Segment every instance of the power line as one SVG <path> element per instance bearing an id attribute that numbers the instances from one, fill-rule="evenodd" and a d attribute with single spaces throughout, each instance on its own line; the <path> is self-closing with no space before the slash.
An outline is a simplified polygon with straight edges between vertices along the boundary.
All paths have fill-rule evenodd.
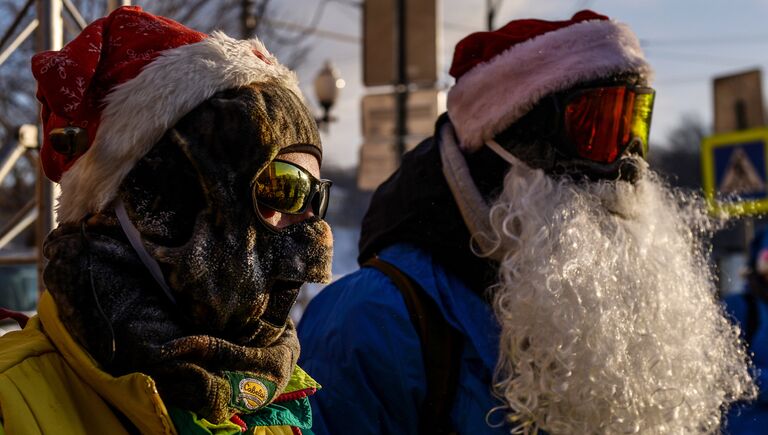
<path id="1" fill-rule="evenodd" d="M 260 20 L 274 27 L 279 27 L 288 30 L 302 33 L 306 35 L 312 35 L 347 43 L 360 44 L 363 39 L 359 36 L 321 29 L 316 27 L 312 27 L 300 24 L 285 21 L 262 17 Z"/>
<path id="2" fill-rule="evenodd" d="M 321 20 L 329 0 L 320 0 L 320 3 L 316 7 L 309 24 L 305 26 L 303 30 L 298 30 L 299 34 L 291 38 L 277 38 L 283 44 L 291 45 L 299 43 L 305 37 L 312 33 L 316 33 L 320 20 Z M 262 21 L 268 21 L 267 19 Z"/>
<path id="3" fill-rule="evenodd" d="M 674 76 L 666 78 L 660 78 L 654 81 L 654 87 L 660 85 L 668 86 L 693 85 L 698 85 L 702 82 L 710 81 L 714 77 L 711 75 L 694 75 L 690 76 Z"/>
<path id="4" fill-rule="evenodd" d="M 695 53 L 685 52 L 667 51 L 654 49 L 650 49 L 645 52 L 650 57 L 657 57 L 662 59 L 683 62 L 706 64 L 712 65 L 713 64 L 727 66 L 731 66 L 735 63 L 745 64 L 746 63 L 758 63 L 755 59 L 734 58 Z"/>
<path id="5" fill-rule="evenodd" d="M 640 39 L 641 46 L 648 47 L 682 45 L 701 45 L 724 44 L 753 44 L 768 43 L 768 34 L 756 34 L 752 35 L 729 35 L 725 36 L 721 35 L 716 37 L 708 36 L 663 39 Z"/>
<path id="6" fill-rule="evenodd" d="M 362 8 L 362 3 L 354 0 L 347 1 L 343 0 L 320 0 L 312 15 L 310 23 L 306 25 L 285 21 L 264 17 L 258 17 L 260 21 L 269 25 L 275 28 L 280 28 L 299 33 L 291 38 L 280 37 L 276 34 L 276 39 L 283 44 L 296 44 L 304 38 L 311 35 L 347 43 L 360 44 L 363 39 L 358 36 L 321 29 L 318 26 L 324 14 L 326 7 L 329 3 L 337 3 L 341 5 L 358 7 Z"/>
<path id="7" fill-rule="evenodd" d="M 687 45 L 738 44 L 768 44 L 768 34 L 756 34 L 754 35 L 734 35 L 715 37 L 696 37 L 661 39 L 640 39 L 641 46 L 647 49 L 659 47 Z M 342 42 L 359 44 L 363 38 L 354 35 L 322 29 L 308 25 L 261 17 L 260 20 L 276 27 L 281 27 L 287 30 L 309 34 Z M 469 33 L 483 31 L 480 27 L 448 21 L 443 21 L 445 29 Z M 352 0 L 348 1 L 340 0 L 326 0 L 320 4 L 330 2 L 351 6 L 361 7 L 362 3 Z M 319 13 L 322 9 L 318 7 L 312 21 L 319 21 Z M 720 59 L 724 61 L 735 61 L 732 59 Z"/>
<path id="8" fill-rule="evenodd" d="M 484 31 L 485 29 L 465 24 L 445 21 L 444 20 L 443 25 L 446 29 L 453 30 L 470 33 L 475 32 Z"/>
<path id="9" fill-rule="evenodd" d="M 362 1 L 350 0 L 330 0 L 330 1 L 343 5 L 361 8 L 363 7 L 363 3 Z"/>

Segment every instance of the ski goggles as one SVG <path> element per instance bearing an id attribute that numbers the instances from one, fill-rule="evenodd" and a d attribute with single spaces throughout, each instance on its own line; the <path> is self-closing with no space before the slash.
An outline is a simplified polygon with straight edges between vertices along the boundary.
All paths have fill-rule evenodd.
<path id="1" fill-rule="evenodd" d="M 562 126 L 560 130 L 565 153 L 572 157 L 581 158 L 600 163 L 613 163 L 631 146 L 639 146 L 639 150 L 644 158 L 647 152 L 650 128 L 655 92 L 652 88 L 644 87 L 612 86 L 582 89 L 557 97 L 557 106 L 560 112 Z"/>
<path id="2" fill-rule="evenodd" d="M 329 199 L 330 189 L 332 184 L 331 180 L 317 179 L 306 170 L 294 164 L 280 160 L 273 160 L 257 177 L 252 184 L 252 198 L 257 214 L 261 216 L 258 209 L 258 205 L 262 205 L 281 213 L 294 215 L 303 214 L 311 205 L 314 215 L 322 219 L 326 216 Z"/>

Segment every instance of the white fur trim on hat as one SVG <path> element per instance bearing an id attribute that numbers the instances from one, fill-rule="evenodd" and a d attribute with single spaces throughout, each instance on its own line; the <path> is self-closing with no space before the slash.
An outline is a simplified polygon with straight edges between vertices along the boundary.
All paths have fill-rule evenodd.
<path id="1" fill-rule="evenodd" d="M 183 116 L 219 91 L 245 86 L 254 83 L 276 82 L 292 90 L 301 97 L 296 76 L 273 57 L 258 40 L 237 40 L 215 31 L 211 36 L 199 42 L 165 50 L 135 77 L 115 87 L 105 99 L 105 105 L 96 136 L 90 148 L 61 178 L 62 193 L 59 199 L 58 218 L 60 222 L 76 222 L 87 213 L 104 210 L 114 198 L 121 182 L 138 161 L 148 152 L 167 130 L 177 123 Z M 253 50 L 260 52 L 267 61 L 262 60 L 254 54 Z"/>
<path id="2" fill-rule="evenodd" d="M 486 62 L 476 66 L 461 76 L 448 94 L 447 105 L 449 116 L 465 151 L 475 151 L 526 113 L 543 97 L 551 93 L 567 89 L 576 84 L 623 72 L 636 72 L 649 82 L 653 73 L 644 58 L 638 39 L 626 25 L 608 20 L 592 20 L 574 24 L 536 37 L 513 46 Z"/>

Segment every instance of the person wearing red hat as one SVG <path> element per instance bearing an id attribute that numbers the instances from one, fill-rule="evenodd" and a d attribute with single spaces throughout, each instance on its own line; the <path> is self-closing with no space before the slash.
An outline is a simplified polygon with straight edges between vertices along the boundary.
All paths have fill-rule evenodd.
<path id="1" fill-rule="evenodd" d="M 325 217 L 331 181 L 319 179 L 322 149 L 316 124 L 303 100 L 294 74 L 278 62 L 258 40 L 237 41 L 219 32 L 207 35 L 133 7 L 124 7 L 93 23 L 61 50 L 36 54 L 31 61 L 42 109 L 44 140 L 40 155 L 44 174 L 61 185 L 57 226 L 44 245 L 46 291 L 41 296 L 37 313 L 22 330 L 0 337 L 0 433 L 15 434 L 157 434 L 312 433 L 308 399 L 320 386 L 296 364 L 300 347 L 289 312 L 303 283 L 329 280 L 332 239 Z"/>
<path id="2" fill-rule="evenodd" d="M 717 301 L 704 238 L 716 227 L 701 200 L 667 188 L 645 162 L 654 96 L 650 70 L 636 37 L 627 26 L 590 11 L 581 11 L 566 21 L 515 20 L 496 31 L 471 34 L 457 45 L 450 73 L 457 79 L 448 96 L 448 112 L 437 120 L 435 135 L 404 156 L 400 168 L 376 190 L 362 227 L 359 262 L 361 269 L 325 288 L 307 307 L 298 329 L 303 351 L 299 362 L 327 386 L 313 403 L 316 433 L 414 433 L 619 434 L 718 433 L 724 409 L 736 400 L 754 397 L 755 390 L 737 328 L 726 317 Z"/>

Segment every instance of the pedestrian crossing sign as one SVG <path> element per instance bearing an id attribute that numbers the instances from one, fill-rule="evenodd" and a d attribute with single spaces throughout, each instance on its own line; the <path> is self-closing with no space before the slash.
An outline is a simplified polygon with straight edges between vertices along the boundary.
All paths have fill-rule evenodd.
<path id="1" fill-rule="evenodd" d="M 768 185 L 767 180 L 768 128 L 760 128 L 710 136 L 704 139 L 702 143 L 701 156 L 704 194 L 713 211 L 727 213 L 731 215 L 750 215 L 768 212 Z"/>

